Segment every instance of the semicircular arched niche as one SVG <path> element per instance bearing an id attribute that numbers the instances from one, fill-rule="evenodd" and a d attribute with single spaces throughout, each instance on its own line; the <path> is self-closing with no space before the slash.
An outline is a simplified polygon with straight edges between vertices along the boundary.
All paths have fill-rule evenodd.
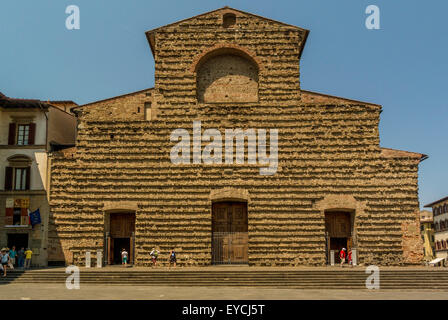
<path id="1" fill-rule="evenodd" d="M 243 103 L 258 102 L 258 94 L 259 70 L 257 64 L 243 54 L 239 54 L 231 51 L 230 52 L 222 51 L 205 57 L 205 61 L 202 60 L 196 71 L 197 93 L 197 98 L 199 103 Z"/>

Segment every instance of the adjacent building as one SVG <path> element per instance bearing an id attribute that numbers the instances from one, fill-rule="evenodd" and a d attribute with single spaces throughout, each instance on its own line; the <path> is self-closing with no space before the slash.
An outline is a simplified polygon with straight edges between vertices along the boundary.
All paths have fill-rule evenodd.
<path id="1" fill-rule="evenodd" d="M 433 260 L 435 256 L 435 235 L 433 213 L 423 209 L 420 213 L 420 217 L 421 233 L 423 242 L 424 252 L 424 260 L 429 261 Z"/>
<path id="2" fill-rule="evenodd" d="M 47 153 L 53 148 L 60 149 L 75 144 L 76 117 L 60 108 L 58 104 L 76 106 L 75 102 L 65 101 L 52 103 L 51 101 L 45 102 L 39 100 L 19 99 L 10 98 L 0 93 L 0 247 L 30 247 L 33 252 L 33 265 L 47 266 L 47 241 L 49 210 L 48 199 L 49 179 L 48 172 L 49 165 Z M 31 227 L 29 221 L 28 212 L 39 209 L 42 223 Z"/>
<path id="3" fill-rule="evenodd" d="M 448 197 L 446 197 L 426 205 L 424 207 L 432 208 L 433 217 L 434 221 L 435 237 L 435 252 L 436 258 L 448 258 Z"/>
<path id="4" fill-rule="evenodd" d="M 76 147 L 52 153 L 49 246 L 48 259 L 54 263 L 83 264 L 86 251 L 91 251 L 94 260 L 98 249 L 108 263 L 119 263 L 121 248 L 129 250 L 131 263 L 149 266 L 151 249 L 158 246 L 162 264 L 167 264 L 169 251 L 175 248 L 179 265 L 242 264 L 266 266 L 324 265 L 330 263 L 329 250 L 339 250 L 343 247 L 357 249 L 358 262 L 362 264 L 389 265 L 420 264 L 423 258 L 418 193 L 418 164 L 427 157 L 423 154 L 381 147 L 378 128 L 382 106 L 375 104 L 302 90 L 300 80 L 300 60 L 310 31 L 235 9 L 226 7 L 145 32 L 155 62 L 155 87 L 72 108 L 78 118 Z"/>

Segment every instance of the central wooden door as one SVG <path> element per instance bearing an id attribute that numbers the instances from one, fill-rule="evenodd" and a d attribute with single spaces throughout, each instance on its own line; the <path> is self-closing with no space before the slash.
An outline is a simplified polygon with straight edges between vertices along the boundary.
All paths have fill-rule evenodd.
<path id="1" fill-rule="evenodd" d="M 135 221 L 135 213 L 111 213 L 110 216 L 110 236 L 108 240 L 108 264 L 120 263 L 121 259 L 121 250 L 124 248 L 128 253 L 129 261 L 130 265 L 134 263 L 133 258 L 134 243 Z"/>
<path id="2" fill-rule="evenodd" d="M 213 264 L 242 264 L 248 262 L 248 226 L 247 203 L 241 202 L 219 202 L 213 204 L 212 213 L 212 237 L 213 241 L 212 250 L 212 260 Z"/>
<path id="3" fill-rule="evenodd" d="M 347 249 L 346 254 L 351 249 L 352 243 L 352 238 L 351 215 L 349 212 L 325 212 L 325 227 L 327 235 L 327 239 L 329 239 L 328 251 L 333 250 L 335 251 L 335 262 L 340 263 L 339 254 L 343 247 Z M 329 257 L 329 251 L 328 254 Z"/>

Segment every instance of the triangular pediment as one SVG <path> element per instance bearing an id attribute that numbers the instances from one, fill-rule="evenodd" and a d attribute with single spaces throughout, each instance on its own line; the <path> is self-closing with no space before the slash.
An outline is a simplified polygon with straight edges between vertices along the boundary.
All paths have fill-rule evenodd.
<path id="1" fill-rule="evenodd" d="M 233 14 L 236 16 L 237 20 L 233 29 L 239 31 L 259 29 L 262 30 L 283 29 L 286 31 L 290 30 L 298 31 L 302 34 L 301 38 L 305 40 L 302 44 L 302 49 L 309 32 L 310 31 L 299 27 L 246 12 L 226 6 L 222 8 L 208 12 L 179 21 L 147 31 L 146 34 L 149 44 L 154 55 L 155 41 L 155 35 L 157 32 L 183 30 L 189 29 L 208 30 L 218 29 L 222 27 L 223 23 L 223 17 L 227 14 Z"/>
<path id="2" fill-rule="evenodd" d="M 291 28 L 306 31 L 308 31 L 293 25 L 288 24 L 257 15 L 236 9 L 229 7 L 225 7 L 218 9 L 201 14 L 166 25 L 157 28 L 146 32 L 148 33 L 168 28 L 174 28 L 178 27 L 187 28 L 214 28 L 215 26 L 214 22 L 216 23 L 222 16 L 228 13 L 232 13 L 239 17 L 249 18 L 259 20 L 259 24 L 260 28 L 267 27 L 280 27 Z M 203 24 L 189 23 L 192 22 L 196 22 L 199 20 L 203 21 Z"/>

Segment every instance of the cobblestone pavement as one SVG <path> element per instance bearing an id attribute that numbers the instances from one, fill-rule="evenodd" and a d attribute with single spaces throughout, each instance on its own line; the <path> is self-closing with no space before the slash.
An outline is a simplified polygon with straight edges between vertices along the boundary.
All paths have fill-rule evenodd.
<path id="1" fill-rule="evenodd" d="M 84 300 L 89 299 L 100 300 L 107 299 L 150 300 L 206 300 L 210 299 L 231 300 L 262 300 L 266 299 L 279 300 L 300 300 L 305 299 L 318 300 L 323 299 L 327 300 L 348 299 L 372 300 L 381 299 L 389 300 L 394 299 L 443 300 L 448 300 L 448 291 L 400 291 L 390 290 L 384 291 L 354 290 L 312 290 L 290 289 L 277 289 L 217 287 L 170 287 L 148 286 L 111 286 L 81 285 L 80 290 L 67 290 L 63 284 L 9 284 L 0 286 L 0 300 L 12 299 L 17 300 L 51 300 L 55 299 L 72 300 Z"/>

